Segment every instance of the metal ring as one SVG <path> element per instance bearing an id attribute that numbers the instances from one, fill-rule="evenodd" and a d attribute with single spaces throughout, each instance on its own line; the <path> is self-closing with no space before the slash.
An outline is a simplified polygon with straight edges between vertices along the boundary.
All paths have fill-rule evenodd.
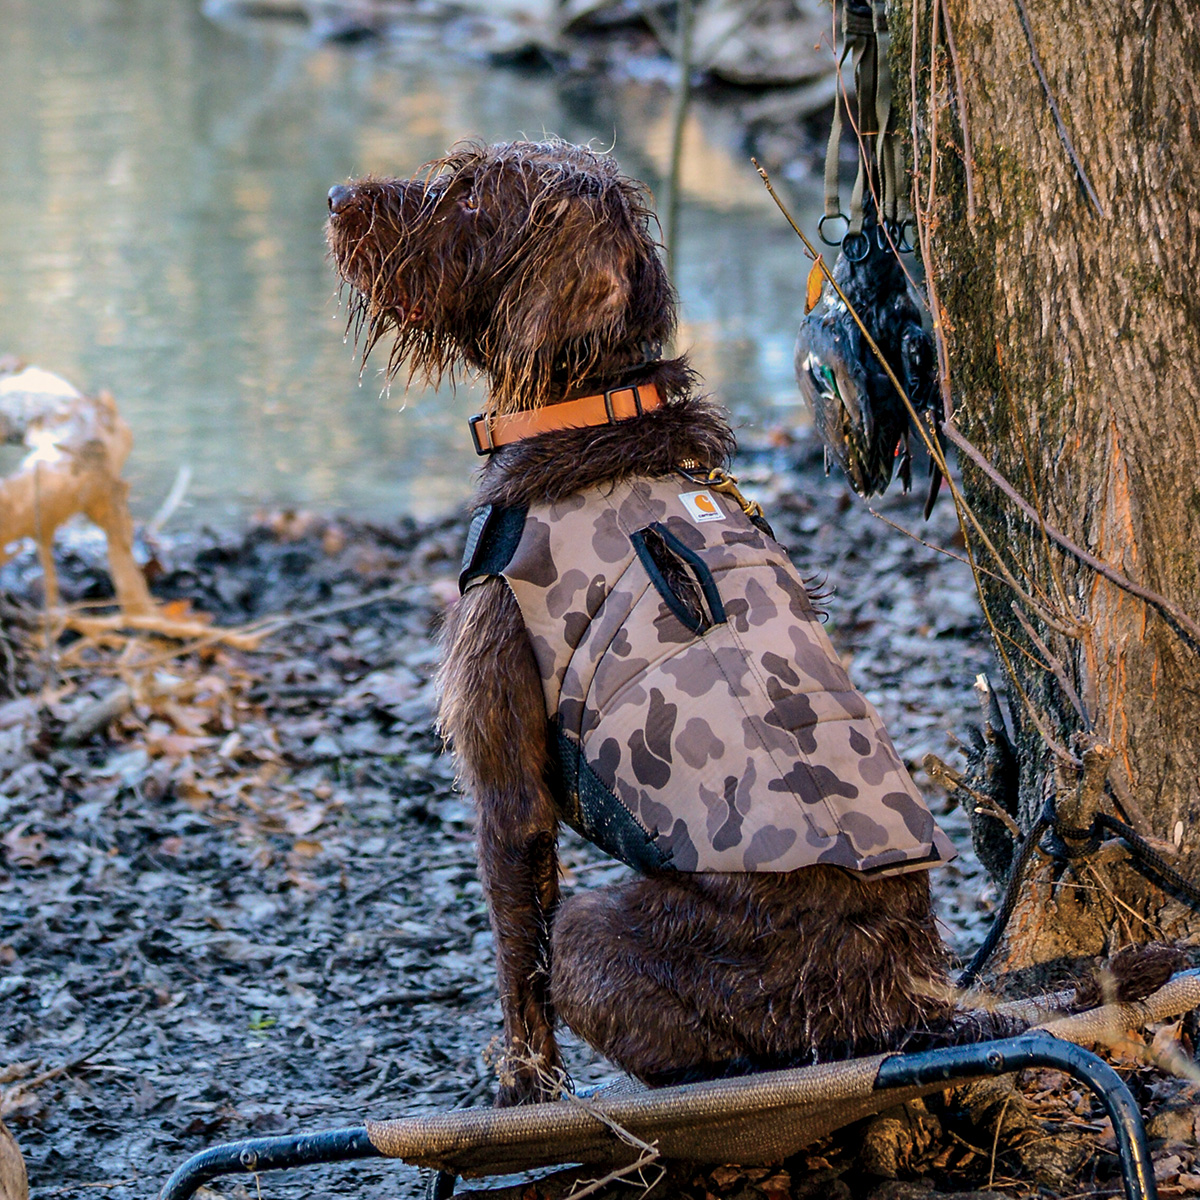
<path id="1" fill-rule="evenodd" d="M 861 231 L 857 233 L 847 233 L 844 237 L 841 244 L 841 251 L 846 260 L 853 263 L 861 262 L 867 257 L 870 251 L 870 237 L 865 233 Z M 857 248 L 861 241 L 861 251 L 856 253 L 851 247 Z"/>
<path id="2" fill-rule="evenodd" d="M 836 240 L 831 240 L 825 236 L 823 231 L 825 223 L 831 219 L 840 219 L 849 224 L 849 218 L 843 213 L 839 211 L 837 214 L 824 214 L 818 222 L 817 230 L 819 238 L 825 245 L 833 247 L 841 246 L 844 240 L 845 234 L 840 238 Z"/>
<path id="3" fill-rule="evenodd" d="M 905 230 L 910 226 L 915 226 L 915 222 L 910 219 L 902 222 L 897 222 L 888 220 L 875 225 L 875 242 L 877 247 L 881 252 L 912 253 L 914 248 L 911 242 L 905 241 Z"/>
<path id="4" fill-rule="evenodd" d="M 910 240 L 906 240 L 906 230 L 916 230 L 916 223 L 915 219 L 910 217 L 900 222 L 898 228 L 899 234 L 897 240 L 897 250 L 901 253 L 913 253 L 915 249 L 915 244 Z"/>

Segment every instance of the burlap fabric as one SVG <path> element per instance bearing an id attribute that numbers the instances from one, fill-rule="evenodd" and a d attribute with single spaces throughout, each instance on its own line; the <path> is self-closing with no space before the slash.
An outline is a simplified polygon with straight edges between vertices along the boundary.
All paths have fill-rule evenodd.
<path id="1" fill-rule="evenodd" d="M 835 1128 L 922 1091 L 912 1087 L 880 1104 L 873 1087 L 881 1056 L 728 1080 L 651 1090 L 629 1083 L 586 1100 L 567 1099 L 553 1103 L 510 1109 L 476 1109 L 387 1122 L 366 1122 L 371 1141 L 384 1155 L 462 1175 L 499 1174 L 568 1162 L 614 1165 L 635 1161 L 642 1150 L 619 1137 L 614 1125 L 655 1146 L 667 1158 L 752 1164 L 779 1160 Z"/>
<path id="2" fill-rule="evenodd" d="M 495 1175 L 563 1163 L 618 1164 L 635 1161 L 641 1150 L 620 1138 L 614 1125 L 657 1147 L 663 1157 L 700 1162 L 774 1163 L 830 1132 L 913 1097 L 939 1091 L 944 1084 L 875 1091 L 875 1081 L 882 1056 L 707 1083 L 651 1090 L 627 1082 L 582 1101 L 573 1099 L 513 1109 L 475 1109 L 395 1120 L 366 1122 L 371 1141 L 383 1155 L 461 1175 Z M 1200 1006 L 1200 971 L 1180 974 L 1143 1002 L 1105 1007 L 1047 1022 L 1040 1027 L 1080 1045 L 1109 1040 L 1117 1033 L 1174 1016 Z M 1047 998 L 1005 1006 L 1011 1012 L 1044 1013 Z"/>

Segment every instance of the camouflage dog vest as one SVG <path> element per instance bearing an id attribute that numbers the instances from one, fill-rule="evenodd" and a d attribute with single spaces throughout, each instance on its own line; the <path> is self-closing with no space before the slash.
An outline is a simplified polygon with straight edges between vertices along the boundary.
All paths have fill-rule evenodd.
<path id="1" fill-rule="evenodd" d="M 851 684 L 785 551 L 729 497 L 682 477 L 628 480 L 530 509 L 485 507 L 474 514 L 459 585 L 464 589 L 483 577 L 503 575 L 520 607 L 540 672 L 558 760 L 557 799 L 568 822 L 599 847 L 640 871 L 780 872 L 822 863 L 874 874 L 901 873 L 949 859 L 955 853 L 923 802 L 872 706 Z M 688 579 L 691 604 L 677 581 Z"/>

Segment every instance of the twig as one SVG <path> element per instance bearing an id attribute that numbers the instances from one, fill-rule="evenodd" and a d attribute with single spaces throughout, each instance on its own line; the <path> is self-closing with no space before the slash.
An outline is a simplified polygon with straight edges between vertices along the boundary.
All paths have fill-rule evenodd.
<path id="1" fill-rule="evenodd" d="M 970 567 L 970 562 L 966 557 L 944 547 L 939 546 L 927 541 L 888 517 L 868 503 L 867 508 L 869 513 L 890 527 L 926 548 Z M 1003 583 L 1003 579 L 998 575 L 984 568 L 980 568 L 981 573 L 998 582 Z"/>
<path id="2" fill-rule="evenodd" d="M 573 1188 L 567 1195 L 567 1200 L 580 1200 L 593 1194 L 609 1184 L 641 1171 L 655 1162 L 659 1156 L 657 1149 L 648 1148 L 633 1162 L 624 1167 L 614 1169 L 604 1176 L 592 1181 L 577 1190 Z M 651 1183 L 647 1183 L 643 1177 L 642 1181 L 645 1192 L 649 1192 L 658 1182 L 665 1172 L 665 1167 L 659 1167 L 659 1176 Z"/>
<path id="3" fill-rule="evenodd" d="M 396 1059 L 388 1057 L 373 1083 L 364 1091 L 355 1095 L 352 1102 L 354 1107 L 360 1107 L 383 1091 L 386 1086 L 392 1069 L 396 1064 Z"/>
<path id="4" fill-rule="evenodd" d="M 1022 0 L 1014 0 L 1024 35 L 1030 51 L 1032 62 L 1041 84 L 1061 141 L 1075 169 L 1078 178 L 1087 196 L 1094 206 L 1101 218 L 1108 218 L 1106 213 L 1075 150 L 1046 76 L 1036 49 L 1028 16 Z"/>
<path id="5" fill-rule="evenodd" d="M 252 650 L 257 648 L 257 635 L 247 627 L 241 628 L 215 627 L 197 619 L 179 619 L 166 616 L 161 613 L 129 614 L 119 613 L 96 617 L 66 614 L 62 623 L 93 637 L 99 634 L 126 631 L 142 632 L 176 640 L 197 639 L 203 641 L 224 642 L 237 649 Z"/>
<path id="6" fill-rule="evenodd" d="M 461 995 L 463 988 L 459 985 L 451 985 L 447 987 L 431 989 L 402 989 L 384 993 L 360 1002 L 357 1007 L 364 1012 L 380 1008 L 404 1004 L 438 1003 L 456 999 Z"/>
<path id="7" fill-rule="evenodd" d="M 108 1190 L 137 1183 L 138 1177 L 129 1177 L 131 1178 L 88 1183 L 78 1183 L 65 1187 L 59 1187 L 39 1192 L 39 1196 L 46 1197 L 65 1195 L 72 1195 L 81 1190 Z"/>
<path id="8" fill-rule="evenodd" d="M 724 30 L 711 42 L 701 48 L 703 52 L 698 58 L 698 65 L 703 69 L 710 68 L 722 46 L 726 44 L 735 33 L 766 9 L 770 0 L 758 0 L 757 3 L 749 3 Z"/>
<path id="9" fill-rule="evenodd" d="M 991 797 L 971 786 L 963 775 L 934 754 L 929 753 L 922 759 L 922 765 L 932 781 L 950 794 L 955 790 L 965 792 L 977 805 L 975 811 L 1000 821 L 1018 844 L 1024 834 L 1012 816 L 1007 812 Z"/>
<path id="10" fill-rule="evenodd" d="M 140 1006 L 127 1016 L 114 1031 L 94 1046 L 76 1058 L 19 1084 L 11 1090 L 13 1094 L 31 1091 L 43 1084 L 79 1068 L 115 1041 L 150 1005 L 151 997 L 146 997 Z"/>
<path id="11" fill-rule="evenodd" d="M 163 528 L 185 497 L 192 475 L 192 470 L 190 464 L 184 463 L 179 468 L 171 488 L 158 509 L 144 528 L 147 536 L 154 536 Z"/>
<path id="12" fill-rule="evenodd" d="M 1040 497 L 1022 422 L 1010 385 L 1009 377 L 1005 368 L 1004 350 L 998 337 L 995 343 L 997 361 L 1006 399 L 1013 422 L 1013 427 L 1019 440 L 1033 507 L 1037 513 L 1040 531 L 1047 553 L 1047 567 L 1062 609 L 1074 616 L 1075 612 L 1068 597 L 1053 555 L 1049 554 L 1050 542 L 1045 530 Z"/>
<path id="13" fill-rule="evenodd" d="M 257 649 L 258 642 L 293 624 L 301 624 L 365 607 L 375 603 L 401 598 L 419 584 L 408 582 L 385 589 L 357 599 L 297 613 L 272 615 L 239 627 L 215 628 L 209 633 L 174 649 L 141 661 L 136 665 L 143 670 L 165 663 L 220 642 L 230 642 L 231 637 L 248 639 L 246 648 Z"/>
<path id="14" fill-rule="evenodd" d="M 67 746 L 77 745 L 108 725 L 111 721 L 125 713 L 133 704 L 133 694 L 129 686 L 119 685 L 103 697 L 89 705 L 64 728 L 58 740 L 60 745 Z"/>
<path id="15" fill-rule="evenodd" d="M 948 349 L 944 335 L 944 323 L 931 264 L 931 250 L 929 220 L 933 196 L 932 185 L 929 192 L 930 208 L 922 209 L 920 197 L 918 150 L 920 143 L 917 124 L 918 96 L 917 74 L 919 21 L 915 5 L 911 22 L 910 81 L 910 123 L 913 152 L 912 205 L 921 257 L 926 269 L 925 285 L 932 322 L 932 330 L 938 362 L 938 373 L 944 418 L 949 420 L 953 411 Z M 937 153 L 936 125 L 930 143 L 930 179 L 932 184 Z M 931 31 L 931 42 L 936 44 L 936 26 Z"/>
<path id="16" fill-rule="evenodd" d="M 998 1147 L 1004 1117 L 1013 1094 L 1011 1091 L 1005 1098 L 999 1116 L 997 1117 L 992 1146 L 987 1187 L 989 1190 L 993 1187 Z"/>
<path id="17" fill-rule="evenodd" d="M 931 152 L 925 213 L 927 217 L 932 211 L 935 192 L 938 156 L 937 151 L 938 144 L 937 125 L 939 108 L 937 98 L 937 36 L 939 20 L 940 0 L 933 0 L 931 18 L 929 56 L 929 78 L 930 142 Z"/>
<path id="18" fill-rule="evenodd" d="M 942 22 L 955 80 L 955 86 L 959 109 L 959 123 L 963 141 L 963 158 L 968 222 L 973 223 L 976 216 L 973 171 L 973 156 L 965 91 L 950 19 L 947 7 L 943 6 L 941 10 Z"/>
<path id="19" fill-rule="evenodd" d="M 288 625 L 313 621 L 355 610 L 379 602 L 401 598 L 419 585 L 413 582 L 405 582 L 358 598 L 293 614 L 280 614 L 263 618 L 243 626 L 239 632 L 262 636 L 267 636 Z"/>
<path id="20" fill-rule="evenodd" d="M 1082 721 L 1085 731 L 1092 732 L 1093 726 L 1077 691 L 1068 677 L 1065 666 L 1050 650 L 1038 634 L 1018 604 L 1014 602 L 1011 608 L 1025 632 L 1043 657 Z"/>
<path id="21" fill-rule="evenodd" d="M 1140 922 L 1151 933 L 1154 939 L 1161 939 L 1164 935 L 1162 926 L 1139 912 L 1118 895 L 1109 882 L 1097 869 L 1097 864 L 1094 856 L 1086 863 L 1086 868 L 1096 881 L 1096 890 L 1098 894 L 1103 894 L 1117 907 L 1124 910 L 1133 921 Z M 1087 886 L 1080 884 L 1081 888 Z"/>
<path id="22" fill-rule="evenodd" d="M 1200 625 L 1177 605 L 1161 595 L 1131 580 L 1115 568 L 1083 549 L 1059 530 L 1044 521 L 1037 512 L 988 461 L 985 457 L 958 429 L 951 421 L 946 420 L 941 427 L 947 438 L 980 469 L 999 490 L 1030 520 L 1043 523 L 1044 531 L 1054 542 L 1115 585 L 1150 604 L 1188 635 L 1188 639 L 1195 649 L 1200 649 Z"/>
<path id="23" fill-rule="evenodd" d="M 1116 804 L 1123 812 L 1128 822 L 1141 836 L 1146 836 L 1152 828 L 1151 824 L 1144 811 L 1118 776 L 1110 772 L 1107 783 L 1112 792 Z"/>
<path id="24" fill-rule="evenodd" d="M 597 1106 L 588 1100 L 568 1092 L 561 1097 L 576 1107 L 581 1108 L 610 1129 L 623 1142 L 641 1151 L 639 1157 L 633 1162 L 621 1168 L 617 1168 L 602 1178 L 592 1181 L 581 1189 L 571 1191 L 568 1195 L 568 1200 L 580 1200 L 598 1191 L 609 1183 L 640 1171 L 654 1163 L 661 1156 L 656 1143 L 648 1143 L 627 1130 Z M 660 1168 L 659 1180 L 666 1169 Z M 646 1192 L 655 1185 L 646 1185 Z"/>
<path id="25" fill-rule="evenodd" d="M 540 1056 L 514 1055 L 506 1061 L 511 1065 L 524 1065 L 532 1068 L 552 1099 L 559 1099 L 584 1111 L 609 1129 L 624 1143 L 641 1152 L 636 1160 L 568 1193 L 567 1200 L 583 1200 L 612 1182 L 640 1172 L 657 1161 L 661 1156 L 656 1143 L 648 1143 L 621 1125 L 590 1100 L 578 1096 L 569 1089 L 570 1079 L 561 1068 L 547 1069 Z M 657 1184 L 665 1172 L 665 1167 L 660 1167 L 658 1177 L 648 1185 L 643 1177 L 644 1194 Z"/>

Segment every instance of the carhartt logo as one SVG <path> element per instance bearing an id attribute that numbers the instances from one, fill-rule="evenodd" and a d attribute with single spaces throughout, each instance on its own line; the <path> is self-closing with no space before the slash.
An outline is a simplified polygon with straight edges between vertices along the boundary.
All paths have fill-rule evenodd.
<path id="1" fill-rule="evenodd" d="M 698 523 L 713 521 L 726 520 L 725 515 L 710 492 L 705 489 L 693 492 L 680 494 L 680 498 L 692 519 Z"/>

